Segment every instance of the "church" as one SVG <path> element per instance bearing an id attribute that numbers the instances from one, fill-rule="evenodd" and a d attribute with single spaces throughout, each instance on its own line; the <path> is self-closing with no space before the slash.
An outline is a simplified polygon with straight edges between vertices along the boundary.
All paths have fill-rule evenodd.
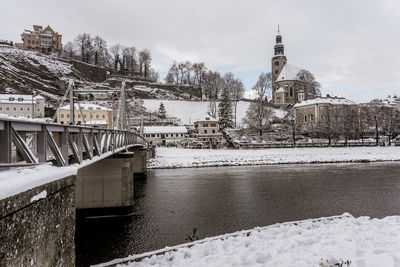
<path id="1" fill-rule="evenodd" d="M 278 33 L 276 37 L 276 43 L 274 47 L 274 55 L 271 60 L 272 84 L 272 103 L 279 105 L 293 105 L 300 102 L 306 98 L 305 93 L 301 88 L 302 82 L 297 79 L 297 74 L 302 70 L 295 66 L 291 65 L 287 63 L 287 59 L 284 53 L 284 46 L 282 42 L 282 37 L 278 28 Z"/>

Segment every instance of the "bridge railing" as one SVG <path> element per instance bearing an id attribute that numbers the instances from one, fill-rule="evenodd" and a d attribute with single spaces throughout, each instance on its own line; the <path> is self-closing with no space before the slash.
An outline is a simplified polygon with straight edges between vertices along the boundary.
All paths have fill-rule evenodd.
<path id="1" fill-rule="evenodd" d="M 113 154 L 124 148 L 134 145 L 142 144 L 144 147 L 148 147 L 148 143 L 146 139 L 133 132 L 128 131 L 105 129 L 73 125 L 68 125 L 11 119 L 0 119 L 0 169 L 8 169 L 11 167 L 34 165 L 46 162 L 52 161 L 58 166 L 66 166 L 72 163 L 81 163 L 86 159 L 91 159 L 95 156 L 100 156 L 106 153 Z"/>

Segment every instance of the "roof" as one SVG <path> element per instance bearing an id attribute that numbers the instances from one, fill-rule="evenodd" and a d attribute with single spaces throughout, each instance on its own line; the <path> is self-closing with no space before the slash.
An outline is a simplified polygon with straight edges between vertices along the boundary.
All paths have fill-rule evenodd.
<path id="1" fill-rule="evenodd" d="M 107 111 L 113 111 L 110 109 L 99 105 L 88 103 L 80 103 L 80 107 L 84 110 Z M 70 105 L 69 104 L 60 108 L 58 109 L 63 110 L 68 110 L 70 109 Z M 75 110 L 80 110 L 78 104 L 74 104 Z"/>
<path id="2" fill-rule="evenodd" d="M 281 87 L 274 93 L 283 93 L 286 91 Z"/>
<path id="3" fill-rule="evenodd" d="M 310 105 L 323 104 L 342 105 L 353 105 L 356 103 L 352 101 L 345 98 L 340 97 L 320 97 L 318 98 L 310 99 L 301 101 L 301 102 L 294 105 L 295 108 L 300 107 L 308 106 Z"/>
<path id="4" fill-rule="evenodd" d="M 0 103 L 19 104 L 32 104 L 32 95 L 11 94 L 0 94 Z M 36 100 L 44 100 L 44 97 L 43 97 L 39 95 L 33 97 L 33 102 L 36 103 Z"/>
<path id="5" fill-rule="evenodd" d="M 211 117 L 205 117 L 204 119 L 195 121 L 194 123 L 203 122 L 219 122 L 218 120 Z"/>
<path id="6" fill-rule="evenodd" d="M 143 129 L 144 134 L 156 134 L 160 133 L 164 134 L 175 133 L 187 133 L 187 130 L 185 126 L 144 126 Z"/>
<path id="7" fill-rule="evenodd" d="M 107 125 L 108 123 L 108 121 L 104 120 L 88 120 L 90 121 L 86 121 L 81 124 L 88 125 Z"/>
<path id="8" fill-rule="evenodd" d="M 278 77 L 276 81 L 277 82 L 282 81 L 297 80 L 297 75 L 298 73 L 301 69 L 295 66 L 289 64 L 285 64 Z"/>

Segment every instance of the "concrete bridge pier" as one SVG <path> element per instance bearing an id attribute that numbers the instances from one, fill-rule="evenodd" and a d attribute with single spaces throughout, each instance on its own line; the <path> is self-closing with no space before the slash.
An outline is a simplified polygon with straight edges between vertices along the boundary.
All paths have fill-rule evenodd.
<path id="1" fill-rule="evenodd" d="M 134 197 L 133 193 L 134 183 L 133 175 L 134 171 L 134 153 L 130 152 L 123 153 L 120 153 L 92 164 L 84 167 L 78 170 L 76 182 L 76 209 L 108 209 L 121 210 L 128 209 L 134 205 Z M 99 212 L 101 215 L 104 211 Z"/>

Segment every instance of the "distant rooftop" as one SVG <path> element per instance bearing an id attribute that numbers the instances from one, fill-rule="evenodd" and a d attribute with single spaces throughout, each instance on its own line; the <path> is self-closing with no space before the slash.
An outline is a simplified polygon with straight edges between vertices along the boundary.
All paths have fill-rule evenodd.
<path id="1" fill-rule="evenodd" d="M 353 105 L 356 103 L 352 101 L 342 97 L 317 97 L 319 98 L 304 100 L 299 103 L 295 104 L 294 107 L 300 107 L 318 104 L 323 104 L 342 105 Z"/>

